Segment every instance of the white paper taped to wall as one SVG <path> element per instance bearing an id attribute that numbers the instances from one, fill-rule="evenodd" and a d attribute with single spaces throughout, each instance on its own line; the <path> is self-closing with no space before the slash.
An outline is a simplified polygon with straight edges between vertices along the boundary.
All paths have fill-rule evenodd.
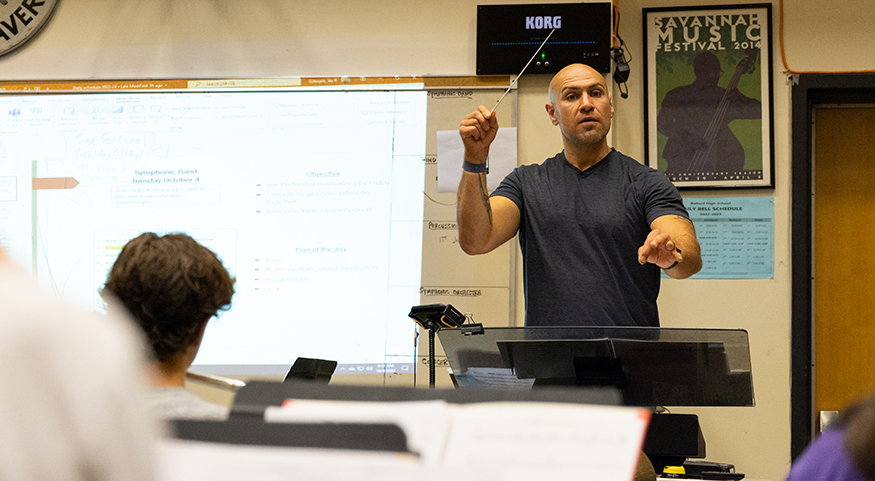
<path id="1" fill-rule="evenodd" d="M 464 157 L 464 146 L 457 129 L 448 131 L 437 131 L 438 193 L 453 193 L 457 191 L 462 175 L 462 164 Z M 487 175 L 487 187 L 489 191 L 495 190 L 499 184 L 517 165 L 517 132 L 515 127 L 499 128 L 489 152 L 489 171 Z"/>

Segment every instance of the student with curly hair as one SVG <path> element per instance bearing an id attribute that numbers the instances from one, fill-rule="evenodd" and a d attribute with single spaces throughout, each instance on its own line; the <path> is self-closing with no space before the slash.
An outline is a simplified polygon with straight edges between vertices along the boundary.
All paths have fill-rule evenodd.
<path id="1" fill-rule="evenodd" d="M 234 291 L 234 280 L 214 253 L 185 234 L 171 234 L 160 236 L 153 233 L 144 233 L 126 244 L 113 266 L 101 294 L 106 298 L 114 297 L 125 307 L 143 330 L 154 353 L 155 374 L 153 382 L 155 386 L 150 401 L 156 414 L 163 418 L 220 419 L 227 417 L 227 408 L 206 402 L 185 390 L 185 374 L 197 355 L 208 321 L 219 311 L 229 308 Z"/>

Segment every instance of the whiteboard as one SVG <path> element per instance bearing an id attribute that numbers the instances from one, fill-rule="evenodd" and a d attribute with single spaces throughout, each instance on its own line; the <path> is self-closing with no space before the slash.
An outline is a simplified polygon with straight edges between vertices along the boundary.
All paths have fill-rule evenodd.
<path id="1" fill-rule="evenodd" d="M 456 194 L 437 193 L 436 132 L 443 130 L 458 130 L 461 120 L 480 105 L 492 108 L 504 92 L 505 88 L 445 88 L 429 90 L 426 148 L 430 154 L 426 169 L 423 247 L 423 276 L 422 304 L 438 303 L 454 305 L 460 312 L 472 314 L 474 322 L 482 323 L 486 326 L 509 326 L 515 317 L 515 304 L 514 291 L 516 251 L 515 240 L 510 241 L 488 254 L 475 256 L 464 254 L 458 244 L 458 232 L 456 224 Z M 499 125 L 503 127 L 516 126 L 516 90 L 504 98 L 496 112 Z"/>

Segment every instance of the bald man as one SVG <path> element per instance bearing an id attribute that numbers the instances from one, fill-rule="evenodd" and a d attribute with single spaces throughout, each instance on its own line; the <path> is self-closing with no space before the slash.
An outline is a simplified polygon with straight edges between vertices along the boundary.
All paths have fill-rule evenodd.
<path id="1" fill-rule="evenodd" d="M 662 174 L 607 146 L 607 138 L 614 110 L 604 77 L 589 66 L 573 63 L 556 74 L 550 84 L 546 113 L 562 135 L 564 150 L 541 164 L 522 165 L 509 174 L 491 195 L 487 191 L 484 165 L 499 126 L 491 112 L 482 105 L 463 119 L 459 129 L 465 148 L 463 173 L 458 192 L 458 218 L 460 245 L 470 255 L 489 253 L 518 233 L 523 256 L 527 326 L 660 326 L 656 303 L 659 290 L 661 269 L 673 278 L 686 278 L 698 272 L 702 264 L 695 230 L 676 188 Z"/>

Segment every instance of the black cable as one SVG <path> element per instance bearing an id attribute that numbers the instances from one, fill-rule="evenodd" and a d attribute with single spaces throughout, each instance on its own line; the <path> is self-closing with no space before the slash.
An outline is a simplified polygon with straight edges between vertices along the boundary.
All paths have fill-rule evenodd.
<path id="1" fill-rule="evenodd" d="M 628 92 L 625 83 L 628 79 L 630 72 L 630 68 L 626 59 L 624 51 L 622 47 L 613 47 L 611 50 L 611 57 L 616 64 L 613 76 L 614 81 L 616 82 L 621 93 L 621 97 L 624 99 L 628 98 Z"/>
<path id="2" fill-rule="evenodd" d="M 618 48 L 623 53 L 624 59 L 627 63 L 631 62 L 632 59 L 631 54 L 627 55 L 625 54 L 629 51 L 625 48 L 627 46 L 626 45 L 622 38 L 618 35 L 617 36 L 618 40 L 619 38 L 620 43 L 620 47 L 615 47 L 613 48 Z"/>
<path id="3" fill-rule="evenodd" d="M 618 84 L 618 89 L 620 90 L 621 96 L 623 99 L 628 98 L 628 90 L 625 82 L 623 82 Z"/>
<path id="4" fill-rule="evenodd" d="M 629 63 L 631 60 L 631 55 L 627 56 L 625 48 L 626 44 L 619 34 L 620 16 L 619 9 L 615 6 L 614 11 L 615 15 L 614 34 L 619 41 L 621 46 L 611 48 L 611 59 L 615 62 L 616 66 L 613 76 L 615 83 L 617 83 L 622 99 L 628 98 L 628 90 L 625 83 L 630 73 Z"/>
<path id="5" fill-rule="evenodd" d="M 434 367 L 435 359 L 435 332 L 433 329 L 429 329 L 429 388 L 434 390 L 435 386 L 435 365 Z"/>
<path id="6" fill-rule="evenodd" d="M 414 358 L 413 375 L 413 387 L 415 390 L 417 379 L 418 365 L 419 359 L 418 352 L 419 328 L 415 328 L 414 345 L 414 353 L 413 360 Z"/>

